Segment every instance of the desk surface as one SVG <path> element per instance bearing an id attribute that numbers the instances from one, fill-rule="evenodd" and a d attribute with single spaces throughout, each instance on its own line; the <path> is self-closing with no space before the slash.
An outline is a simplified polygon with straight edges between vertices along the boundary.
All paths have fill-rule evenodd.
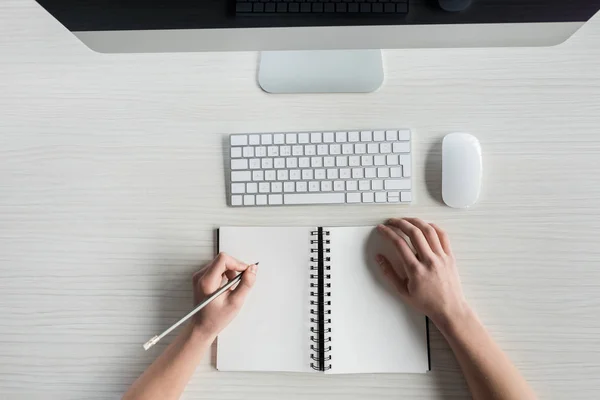
<path id="1" fill-rule="evenodd" d="M 2 398 L 116 399 L 165 346 L 165 342 L 146 354 L 140 346 L 190 308 L 190 275 L 215 254 L 214 230 L 221 225 L 345 225 L 374 224 L 390 216 L 417 216 L 437 222 L 448 230 L 458 258 L 465 291 L 487 326 L 543 399 L 596 399 L 600 390 L 600 160 L 600 17 L 589 23 L 568 42 L 555 48 L 385 51 L 386 83 L 379 92 L 367 95 L 267 95 L 256 88 L 256 53 L 105 55 L 90 52 L 32 0 L 3 0 L 0 4 L 0 392 Z M 225 206 L 223 139 L 227 133 L 381 127 L 397 127 L 414 130 L 416 204 L 410 207 L 388 206 L 309 207 L 262 209 L 230 209 Z M 432 332 L 433 372 L 424 376 L 386 375 L 335 376 L 223 373 L 214 371 L 214 353 L 201 364 L 184 397 L 191 399 L 310 399 L 468 399 L 465 383 L 447 346 L 436 331 Z M 451 131 L 468 131 L 479 137 L 484 151 L 485 179 L 481 201 L 470 211 L 455 211 L 440 205 L 440 139 Z"/>

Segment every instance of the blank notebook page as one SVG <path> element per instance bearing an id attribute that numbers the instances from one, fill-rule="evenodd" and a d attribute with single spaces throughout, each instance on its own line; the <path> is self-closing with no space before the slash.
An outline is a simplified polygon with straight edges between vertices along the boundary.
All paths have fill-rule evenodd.
<path id="1" fill-rule="evenodd" d="M 393 259 L 397 259 L 395 251 L 373 227 L 325 228 L 330 231 L 331 281 L 332 338 L 331 367 L 330 373 L 425 373 L 428 369 L 428 358 L 426 324 L 426 317 L 406 307 L 383 277 L 380 268 L 374 260 L 375 255 L 380 252 Z"/>
<path id="2" fill-rule="evenodd" d="M 223 331 L 218 337 L 217 368 L 222 371 L 279 371 L 314 372 L 310 367 L 309 336 L 309 277 L 311 228 L 268 228 L 246 227 L 224 227 L 219 230 L 219 249 L 247 263 L 259 262 L 256 282 L 239 314 Z"/>

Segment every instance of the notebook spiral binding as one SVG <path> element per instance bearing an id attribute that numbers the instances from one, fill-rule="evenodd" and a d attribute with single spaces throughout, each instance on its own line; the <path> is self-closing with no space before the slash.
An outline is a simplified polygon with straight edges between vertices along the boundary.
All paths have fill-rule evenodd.
<path id="1" fill-rule="evenodd" d="M 325 371 L 331 369 L 331 347 L 331 300 L 331 289 L 330 277 L 331 279 L 330 252 L 330 232 L 318 227 L 316 231 L 311 231 L 311 242 L 310 291 L 310 321 L 311 325 L 310 332 L 310 338 L 311 342 L 310 349 L 311 352 L 310 357 L 313 362 L 309 365 L 314 369 L 320 371 Z"/>

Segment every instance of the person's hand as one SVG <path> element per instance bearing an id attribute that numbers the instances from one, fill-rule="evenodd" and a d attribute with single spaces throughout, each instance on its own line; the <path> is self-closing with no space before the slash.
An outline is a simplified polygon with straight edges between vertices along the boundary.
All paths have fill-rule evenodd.
<path id="1" fill-rule="evenodd" d="M 237 315 L 256 279 L 257 266 L 243 263 L 224 253 L 220 253 L 213 261 L 204 268 L 193 275 L 194 301 L 196 305 L 208 296 L 218 290 L 224 284 L 225 278 L 230 281 L 239 273 L 247 270 L 238 284 L 215 299 L 194 316 L 195 329 L 205 335 L 212 341 L 220 332 Z"/>
<path id="2" fill-rule="evenodd" d="M 404 301 L 429 317 L 439 327 L 444 326 L 468 310 L 468 306 L 464 297 L 455 261 L 447 234 L 440 228 L 434 224 L 429 224 L 417 218 L 389 219 L 385 225 L 379 225 L 378 230 L 383 236 L 392 241 L 399 255 L 399 265 L 392 265 L 384 255 L 377 255 L 376 260 L 382 268 L 384 274 L 397 290 Z M 409 239 L 417 254 L 415 254 L 404 237 Z"/>

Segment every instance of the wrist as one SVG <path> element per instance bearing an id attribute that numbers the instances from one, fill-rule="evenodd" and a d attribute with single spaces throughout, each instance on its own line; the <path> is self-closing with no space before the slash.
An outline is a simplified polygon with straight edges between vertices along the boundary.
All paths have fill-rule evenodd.
<path id="1" fill-rule="evenodd" d="M 208 347 L 213 343 L 216 338 L 217 334 L 206 328 L 197 324 L 193 323 L 188 326 L 189 332 L 189 336 L 190 340 L 199 345 Z"/>
<path id="2" fill-rule="evenodd" d="M 474 319 L 476 319 L 476 315 L 470 306 L 465 302 L 461 302 L 460 304 L 450 310 L 446 311 L 435 317 L 430 318 L 432 321 L 444 336 L 453 336 L 464 326 Z"/>

